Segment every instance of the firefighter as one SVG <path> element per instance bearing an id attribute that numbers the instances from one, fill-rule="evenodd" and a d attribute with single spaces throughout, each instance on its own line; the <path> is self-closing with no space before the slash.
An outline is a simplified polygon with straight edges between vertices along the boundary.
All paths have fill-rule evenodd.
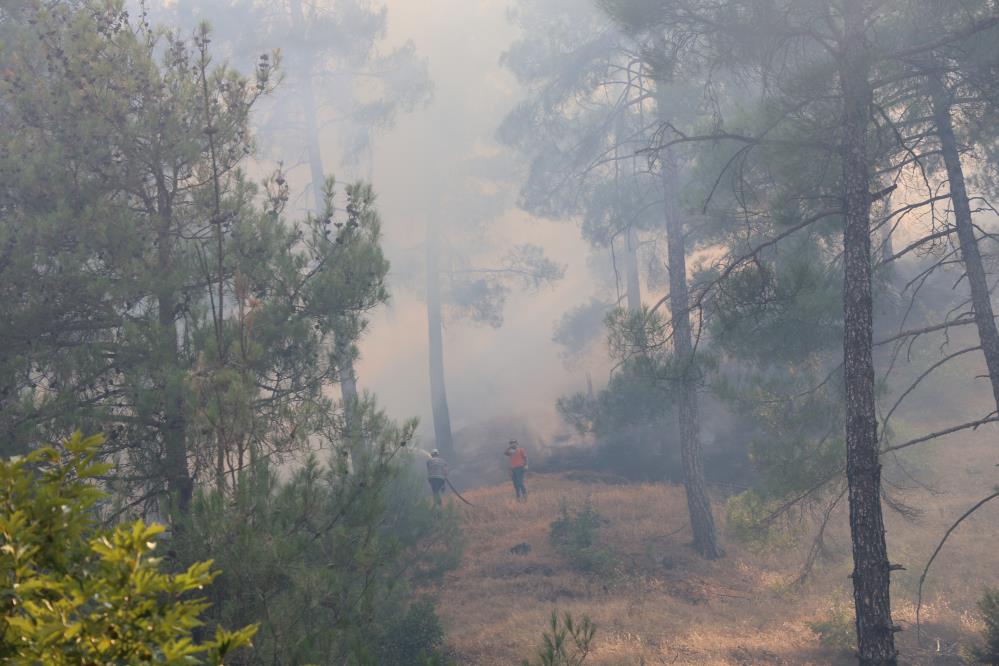
<path id="1" fill-rule="evenodd" d="M 446 461 L 440 457 L 438 449 L 434 449 L 431 453 L 431 457 L 427 461 L 427 468 L 428 478 L 433 494 L 435 507 L 440 508 L 442 503 L 441 498 L 445 488 L 448 473 L 448 469 Z"/>
<path id="2" fill-rule="evenodd" d="M 511 475 L 516 497 L 518 501 L 526 501 L 527 495 L 527 491 L 524 482 L 525 475 L 528 468 L 528 457 L 526 452 L 519 444 L 516 440 L 510 440 L 508 447 L 504 454 L 510 458 L 510 463 Z"/>

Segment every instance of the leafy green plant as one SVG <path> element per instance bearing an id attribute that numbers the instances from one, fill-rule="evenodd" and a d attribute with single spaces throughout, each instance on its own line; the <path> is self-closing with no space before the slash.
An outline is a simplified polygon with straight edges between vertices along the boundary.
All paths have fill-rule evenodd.
<path id="1" fill-rule="evenodd" d="M 569 612 L 565 612 L 560 616 L 557 609 L 553 609 L 547 630 L 543 634 L 543 645 L 538 651 L 536 660 L 524 660 L 523 666 L 580 666 L 593 650 L 592 645 L 597 628 L 586 615 L 577 623 Z"/>
<path id="2" fill-rule="evenodd" d="M 550 541 L 558 552 L 569 561 L 572 567 L 582 572 L 605 576 L 613 575 L 617 561 L 615 554 L 600 543 L 599 530 L 606 521 L 588 500 L 581 508 L 571 513 L 567 503 L 563 498 L 560 508 L 560 516 L 550 525 Z"/>
<path id="3" fill-rule="evenodd" d="M 17 460 L 0 462 L 0 567 L 3 619 L 0 658 L 10 664 L 67 664 L 156 663 L 165 664 L 222 663 L 225 656 L 236 648 L 249 645 L 255 625 L 233 632 L 217 628 L 213 638 L 199 643 L 191 637 L 207 604 L 203 598 L 190 596 L 208 586 L 218 573 L 211 571 L 211 562 L 197 562 L 176 575 L 160 571 L 160 560 L 152 555 L 163 527 L 138 521 L 109 530 L 96 526 L 92 511 L 104 494 L 93 484 L 109 467 L 94 460 L 104 440 L 102 436 L 84 437 L 77 432 L 59 449 L 47 446 Z"/>

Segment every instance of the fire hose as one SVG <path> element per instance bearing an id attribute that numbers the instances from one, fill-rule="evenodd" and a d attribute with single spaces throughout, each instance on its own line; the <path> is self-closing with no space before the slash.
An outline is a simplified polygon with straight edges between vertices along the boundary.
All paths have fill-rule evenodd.
<path id="1" fill-rule="evenodd" d="M 462 496 L 453 485 L 449 479 L 445 477 L 446 484 L 457 497 L 468 506 L 474 507 L 474 505 Z"/>

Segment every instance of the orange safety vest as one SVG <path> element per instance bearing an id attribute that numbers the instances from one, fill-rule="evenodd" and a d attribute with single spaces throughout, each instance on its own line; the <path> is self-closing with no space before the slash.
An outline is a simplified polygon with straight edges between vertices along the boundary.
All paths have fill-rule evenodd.
<path id="1" fill-rule="evenodd" d="M 524 449 L 519 447 L 510 454 L 510 465 L 511 469 L 515 469 L 525 467 L 527 463 L 527 455 Z"/>

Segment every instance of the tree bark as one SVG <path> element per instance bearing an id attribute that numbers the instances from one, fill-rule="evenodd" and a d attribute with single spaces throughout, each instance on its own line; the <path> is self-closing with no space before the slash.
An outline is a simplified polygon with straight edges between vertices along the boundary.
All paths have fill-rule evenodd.
<path id="1" fill-rule="evenodd" d="M 163 394 L 163 422 L 162 431 L 164 458 L 164 469 L 168 494 L 175 510 L 182 516 L 188 512 L 193 493 L 193 482 L 188 465 L 187 424 L 183 378 L 180 369 L 176 318 L 178 306 L 177 296 L 172 287 L 173 255 L 172 251 L 174 242 L 172 212 L 165 186 L 160 183 L 158 190 L 157 268 L 162 279 L 160 289 L 157 294 L 159 339 L 159 371 Z"/>
<path id="2" fill-rule="evenodd" d="M 990 292 L 975 231 L 959 152 L 952 125 L 950 96 L 939 79 L 932 78 L 930 83 L 933 110 L 950 189 L 950 196 L 953 204 L 958 241 L 971 295 L 974 319 L 985 359 L 996 407 L 999 412 L 999 337 L 992 306 Z"/>
<path id="3" fill-rule="evenodd" d="M 873 356 L 873 318 L 870 210 L 871 204 L 867 137 L 872 97 L 869 80 L 864 8 L 863 0 L 844 0 L 844 33 L 840 77 L 844 102 L 842 159 L 845 219 L 844 224 L 844 362 L 848 496 L 854 570 L 852 574 L 860 665 L 895 665 L 897 657 L 890 608 L 890 572 L 880 496 L 881 478 L 876 422 Z"/>
<path id="4" fill-rule="evenodd" d="M 695 550 L 707 559 L 716 559 L 724 555 L 719 545 L 704 476 L 699 430 L 696 365 L 694 361 L 686 267 L 686 252 L 682 221 L 680 217 L 676 179 L 676 166 L 671 151 L 667 149 L 662 152 L 662 181 L 665 199 L 665 218 L 669 272 L 672 335 L 676 366 L 680 372 L 677 411 L 677 418 L 681 444 L 681 456 L 686 494 Z"/>
<path id="5" fill-rule="evenodd" d="M 454 460 L 456 453 L 453 440 L 446 390 L 444 364 L 442 309 L 439 266 L 440 244 L 439 233 L 435 221 L 427 221 L 426 254 L 426 295 L 427 307 L 429 374 L 434 428 L 436 445 L 445 459 Z"/>

